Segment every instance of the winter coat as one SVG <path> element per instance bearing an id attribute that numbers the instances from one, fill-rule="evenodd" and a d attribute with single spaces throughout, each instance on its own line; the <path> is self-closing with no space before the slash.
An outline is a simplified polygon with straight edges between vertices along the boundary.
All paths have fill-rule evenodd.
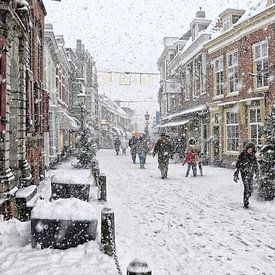
<path id="1" fill-rule="evenodd" d="M 147 146 L 146 141 L 144 139 L 140 138 L 137 142 L 136 145 L 137 153 L 140 154 L 146 154 L 148 149 Z"/>
<path id="2" fill-rule="evenodd" d="M 237 160 L 236 167 L 235 176 L 237 176 L 239 172 L 240 171 L 242 178 L 247 177 L 253 177 L 254 173 L 257 175 L 258 173 L 258 165 L 257 160 L 255 154 L 255 145 L 252 143 L 248 143 L 244 148 L 243 152 L 239 155 Z M 248 153 L 247 150 L 249 148 L 253 148 L 253 152 L 252 153 Z"/>
<path id="3" fill-rule="evenodd" d="M 121 143 L 122 142 L 118 139 L 116 139 L 114 143 L 115 147 L 120 147 Z"/>
<path id="4" fill-rule="evenodd" d="M 130 140 L 129 138 L 129 143 L 128 144 L 131 149 L 135 149 L 136 145 L 137 145 L 138 139 L 134 137 L 133 136 Z"/>
<path id="5" fill-rule="evenodd" d="M 153 154 L 153 155 L 158 154 L 158 161 L 160 162 L 164 161 L 165 162 L 169 161 L 169 159 L 172 155 L 173 151 L 173 147 L 171 142 L 168 137 L 164 136 L 162 136 L 156 143 L 154 147 Z"/>

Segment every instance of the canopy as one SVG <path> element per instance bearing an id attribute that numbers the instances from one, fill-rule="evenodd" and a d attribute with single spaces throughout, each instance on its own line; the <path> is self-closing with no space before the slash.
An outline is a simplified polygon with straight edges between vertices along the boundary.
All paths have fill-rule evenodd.
<path id="1" fill-rule="evenodd" d="M 172 122 L 167 123 L 159 126 L 159 128 L 172 127 L 174 127 L 181 126 L 186 124 L 191 120 L 189 119 L 185 120 Z"/>

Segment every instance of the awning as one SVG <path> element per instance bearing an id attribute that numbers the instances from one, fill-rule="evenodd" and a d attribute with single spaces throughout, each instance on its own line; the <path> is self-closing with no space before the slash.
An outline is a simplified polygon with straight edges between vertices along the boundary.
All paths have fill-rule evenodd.
<path id="1" fill-rule="evenodd" d="M 180 116 L 196 113 L 200 113 L 206 111 L 207 111 L 207 106 L 205 105 L 199 105 L 194 107 L 172 115 L 170 115 L 162 119 L 162 121 L 169 119 L 175 118 Z"/>
<path id="2" fill-rule="evenodd" d="M 60 128 L 63 130 L 76 130 L 80 127 L 78 127 L 78 123 L 79 123 L 77 119 L 69 115 L 65 112 L 62 112 L 60 116 Z"/>
<path id="3" fill-rule="evenodd" d="M 191 120 L 187 119 L 189 120 L 185 120 L 179 121 L 171 122 L 161 125 L 159 125 L 159 128 L 174 127 L 181 126 L 186 124 Z"/>
<path id="4" fill-rule="evenodd" d="M 116 127 L 112 127 L 112 131 L 116 134 L 120 136 L 124 136 L 124 132 L 123 129 Z"/>

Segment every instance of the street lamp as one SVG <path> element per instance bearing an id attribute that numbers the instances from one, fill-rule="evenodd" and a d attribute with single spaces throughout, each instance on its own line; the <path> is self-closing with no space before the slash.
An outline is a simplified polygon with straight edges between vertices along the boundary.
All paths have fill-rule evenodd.
<path id="1" fill-rule="evenodd" d="M 150 115 L 149 115 L 148 111 L 146 111 L 145 116 L 145 134 L 148 134 L 149 132 L 148 128 Z"/>

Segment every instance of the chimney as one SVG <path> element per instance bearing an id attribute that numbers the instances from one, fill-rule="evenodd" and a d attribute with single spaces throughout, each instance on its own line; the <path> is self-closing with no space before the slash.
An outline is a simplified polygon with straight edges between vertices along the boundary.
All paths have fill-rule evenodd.
<path id="1" fill-rule="evenodd" d="M 82 43 L 81 39 L 77 39 L 76 44 L 76 51 L 81 52 L 82 48 Z"/>
<path id="2" fill-rule="evenodd" d="M 205 18 L 205 11 L 203 11 L 201 7 L 199 7 L 199 11 L 196 12 L 196 17 L 199 18 Z"/>

